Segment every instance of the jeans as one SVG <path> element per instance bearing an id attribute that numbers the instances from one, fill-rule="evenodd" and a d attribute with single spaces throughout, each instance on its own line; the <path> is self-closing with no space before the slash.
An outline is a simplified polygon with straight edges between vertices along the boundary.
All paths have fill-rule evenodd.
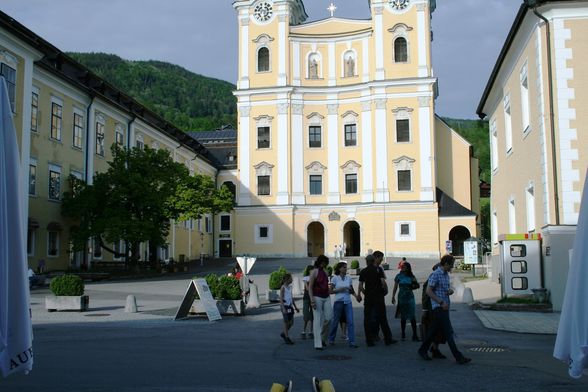
<path id="1" fill-rule="evenodd" d="M 349 340 L 349 344 L 355 344 L 354 327 L 353 317 L 352 302 L 346 304 L 342 301 L 335 301 L 333 308 L 333 317 L 331 321 L 330 328 L 329 336 L 328 338 L 329 342 L 334 342 L 341 317 L 344 313 L 347 326 L 347 335 Z"/>
<path id="2" fill-rule="evenodd" d="M 315 309 L 313 309 L 313 322 L 314 344 L 314 348 L 322 348 L 322 342 L 327 340 L 327 334 L 330 321 L 332 317 L 332 308 L 331 304 L 330 297 L 323 298 L 314 296 L 313 299 L 315 303 Z"/>
<path id="3" fill-rule="evenodd" d="M 438 331 L 441 331 L 455 359 L 460 360 L 464 356 L 458 349 L 455 343 L 453 335 L 453 330 L 450 319 L 448 310 L 444 310 L 440 307 L 438 307 L 433 310 L 433 322 L 428 330 L 427 335 L 419 349 L 419 352 L 426 354 L 435 338 Z"/>
<path id="4" fill-rule="evenodd" d="M 387 343 L 392 341 L 392 334 L 387 319 L 385 302 L 383 296 L 382 298 L 372 299 L 366 299 L 364 305 L 364 329 L 367 343 L 371 344 L 375 341 L 375 337 L 379 329 L 381 329 L 384 335 L 384 339 Z"/>

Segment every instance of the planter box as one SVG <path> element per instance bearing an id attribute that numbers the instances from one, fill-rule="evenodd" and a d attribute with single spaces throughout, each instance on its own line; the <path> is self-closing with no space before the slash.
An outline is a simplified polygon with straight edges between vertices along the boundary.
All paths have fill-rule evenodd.
<path id="1" fill-rule="evenodd" d="M 79 296 L 58 296 L 50 295 L 45 297 L 45 301 L 46 309 L 51 312 L 52 311 L 84 311 L 88 310 L 89 306 L 89 296 L 85 295 Z"/>
<path id="2" fill-rule="evenodd" d="M 245 314 L 245 303 L 241 300 L 216 300 L 216 304 L 219 311 L 222 315 L 232 315 L 241 316 Z M 191 310 L 191 313 L 200 314 L 206 313 L 203 305 L 202 305 L 200 300 L 194 300 Z"/>
<path id="3" fill-rule="evenodd" d="M 268 302 L 279 302 L 280 290 L 275 290 L 269 289 L 266 293 L 266 298 Z"/>

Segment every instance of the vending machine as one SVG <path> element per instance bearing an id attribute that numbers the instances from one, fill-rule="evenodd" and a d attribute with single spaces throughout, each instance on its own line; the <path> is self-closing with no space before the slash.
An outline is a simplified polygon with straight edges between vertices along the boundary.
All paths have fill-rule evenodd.
<path id="1" fill-rule="evenodd" d="M 501 265 L 502 265 L 500 280 L 502 295 L 533 294 L 532 289 L 542 288 L 541 271 L 541 234 L 505 234 L 499 236 Z"/>

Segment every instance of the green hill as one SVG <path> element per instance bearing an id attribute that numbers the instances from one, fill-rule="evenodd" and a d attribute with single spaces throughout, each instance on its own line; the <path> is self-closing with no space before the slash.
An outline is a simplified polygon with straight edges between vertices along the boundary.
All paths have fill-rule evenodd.
<path id="1" fill-rule="evenodd" d="M 236 99 L 231 92 L 236 88 L 231 83 L 207 77 L 193 73 L 179 66 L 159 61 L 129 61 L 112 54 L 98 53 L 68 53 L 68 55 L 108 81 L 184 131 L 205 130 L 215 129 L 223 125 L 231 124 L 236 128 Z"/>

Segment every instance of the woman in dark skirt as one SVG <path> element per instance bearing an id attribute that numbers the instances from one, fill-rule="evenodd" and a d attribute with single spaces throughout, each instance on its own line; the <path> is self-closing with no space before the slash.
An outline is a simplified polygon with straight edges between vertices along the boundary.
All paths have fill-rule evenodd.
<path id="1" fill-rule="evenodd" d="M 405 329 L 407 320 L 410 320 L 413 334 L 411 339 L 414 341 L 419 341 L 416 327 L 415 304 L 415 300 L 413 290 L 418 289 L 419 285 L 412 271 L 411 266 L 408 262 L 404 262 L 401 267 L 401 271 L 396 276 L 394 280 L 395 283 L 392 296 L 392 304 L 396 304 L 396 293 L 398 290 L 398 303 L 396 311 L 396 317 L 400 316 L 401 320 L 401 334 L 402 341 L 406 339 Z"/>

